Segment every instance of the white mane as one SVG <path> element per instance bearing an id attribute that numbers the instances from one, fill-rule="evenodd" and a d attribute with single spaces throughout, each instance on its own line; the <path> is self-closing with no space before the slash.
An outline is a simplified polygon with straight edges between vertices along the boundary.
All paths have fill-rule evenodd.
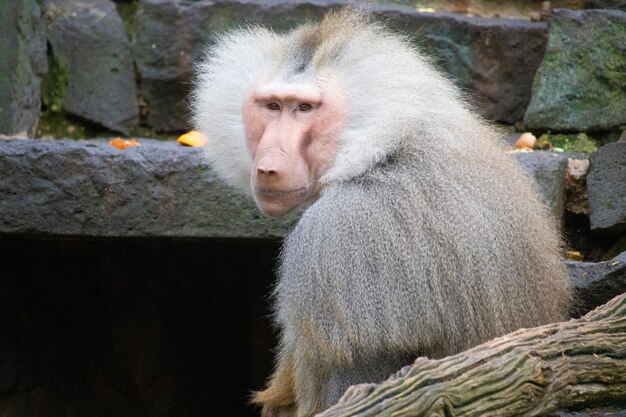
<path id="1" fill-rule="evenodd" d="M 192 105 L 195 128 L 208 136 L 207 154 L 217 173 L 228 183 L 250 193 L 250 174 L 252 162 L 247 146 L 242 121 L 242 106 L 246 95 L 254 82 L 285 76 L 294 66 L 290 58 L 290 51 L 298 50 L 304 42 L 315 43 L 307 74 L 312 78 L 322 70 L 334 72 L 344 87 L 348 105 L 347 122 L 334 163 L 321 180 L 324 185 L 360 176 L 391 153 L 400 149 L 450 148 L 463 150 L 473 141 L 494 140 L 491 131 L 465 107 L 452 83 L 437 72 L 425 57 L 402 36 L 392 34 L 360 13 L 346 10 L 328 16 L 317 25 L 307 25 L 286 34 L 279 34 L 257 27 L 240 29 L 224 35 L 208 52 L 204 61 L 199 65 Z"/>

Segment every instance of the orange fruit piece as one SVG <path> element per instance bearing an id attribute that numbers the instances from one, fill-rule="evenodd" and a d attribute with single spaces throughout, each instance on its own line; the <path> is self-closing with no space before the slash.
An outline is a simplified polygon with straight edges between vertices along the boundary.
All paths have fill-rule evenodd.
<path id="1" fill-rule="evenodd" d="M 526 132 L 522 134 L 521 134 L 515 144 L 515 147 L 519 149 L 523 149 L 532 150 L 534 147 L 537 141 L 536 137 L 531 133 L 530 132 Z"/>
<path id="2" fill-rule="evenodd" d="M 202 146 L 206 143 L 207 140 L 206 135 L 198 131 L 190 131 L 190 132 L 183 134 L 176 140 L 180 143 L 187 146 L 197 147 Z"/>
<path id="3" fill-rule="evenodd" d="M 138 142 L 134 139 L 128 140 L 120 139 L 122 138 L 118 137 L 109 142 L 109 145 L 117 148 L 121 150 L 125 150 L 129 147 L 140 146 L 139 142 Z"/>

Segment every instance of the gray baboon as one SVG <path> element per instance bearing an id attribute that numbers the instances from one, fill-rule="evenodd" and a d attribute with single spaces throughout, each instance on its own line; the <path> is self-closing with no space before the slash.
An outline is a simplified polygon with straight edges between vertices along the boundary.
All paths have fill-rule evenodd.
<path id="1" fill-rule="evenodd" d="M 208 156 L 216 172 L 227 182 L 251 194 L 264 214 L 282 215 L 305 203 L 311 203 L 284 243 L 275 293 L 275 321 L 282 332 L 275 372 L 266 390 L 255 394 L 255 401 L 263 405 L 263 415 L 311 415 L 335 403 L 349 384 L 381 381 L 419 354 L 441 358 L 516 329 L 565 319 L 571 294 L 559 255 L 559 239 L 546 210 L 514 162 L 507 157 L 492 128 L 468 108 L 451 82 L 438 73 L 424 56 L 404 38 L 391 33 L 363 13 L 345 10 L 328 14 L 321 23 L 306 25 L 282 35 L 255 26 L 223 34 L 199 68 L 192 107 L 196 128 L 209 136 Z"/>

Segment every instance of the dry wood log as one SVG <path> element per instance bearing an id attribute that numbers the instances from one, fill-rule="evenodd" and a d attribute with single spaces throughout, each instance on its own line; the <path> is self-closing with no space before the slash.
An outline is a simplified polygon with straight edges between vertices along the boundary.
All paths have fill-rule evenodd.
<path id="1" fill-rule="evenodd" d="M 456 355 L 436 360 L 421 357 L 381 384 L 363 384 L 350 387 L 337 404 L 319 415 L 325 417 L 365 416 L 541 416 L 560 410 L 595 406 L 608 403 L 616 405 L 626 403 L 626 293 L 615 298 L 579 319 L 528 329 L 523 329 L 488 342 Z"/>

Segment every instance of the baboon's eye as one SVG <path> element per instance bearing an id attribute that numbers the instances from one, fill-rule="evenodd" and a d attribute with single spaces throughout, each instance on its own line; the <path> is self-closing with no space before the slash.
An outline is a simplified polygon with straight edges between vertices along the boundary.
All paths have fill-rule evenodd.
<path id="1" fill-rule="evenodd" d="M 278 103 L 272 102 L 266 105 L 267 108 L 272 111 L 278 111 L 280 110 L 280 106 Z"/>
<path id="2" fill-rule="evenodd" d="M 312 109 L 312 105 L 308 103 L 301 103 L 297 108 L 298 111 L 307 112 L 311 110 Z"/>

